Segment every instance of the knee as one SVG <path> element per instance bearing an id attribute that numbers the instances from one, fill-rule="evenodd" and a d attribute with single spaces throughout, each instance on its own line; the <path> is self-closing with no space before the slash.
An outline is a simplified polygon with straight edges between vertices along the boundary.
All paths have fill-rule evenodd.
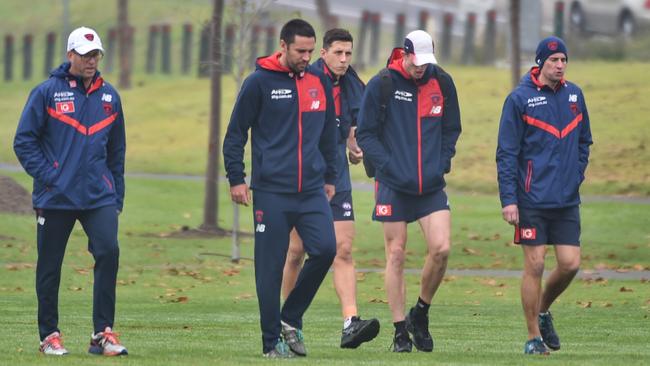
<path id="1" fill-rule="evenodd" d="M 300 250 L 290 247 L 287 253 L 287 255 L 286 264 L 293 267 L 298 267 L 302 264 L 304 257 L 304 251 Z"/>
<path id="2" fill-rule="evenodd" d="M 524 270 L 525 274 L 535 277 L 542 277 L 544 270 L 544 257 L 533 257 L 531 258 L 527 258 L 526 261 Z"/>
<path id="3" fill-rule="evenodd" d="M 428 254 L 432 258 L 437 261 L 445 261 L 449 258 L 451 244 L 449 239 L 445 239 L 447 240 L 442 240 L 437 243 L 430 248 Z"/>
<path id="4" fill-rule="evenodd" d="M 93 248 L 92 253 L 97 261 L 102 260 L 117 260 L 119 257 L 119 248 L 116 242 L 112 244 L 96 245 Z"/>
<path id="5" fill-rule="evenodd" d="M 347 263 L 352 262 L 352 246 L 350 242 L 339 242 L 338 244 L 337 242 L 336 259 L 338 261 L 342 261 Z"/>
<path id="6" fill-rule="evenodd" d="M 562 272 L 566 274 L 569 274 L 574 275 L 578 272 L 580 265 L 580 259 L 581 258 L 577 257 L 570 260 L 558 263 L 558 269 Z"/>
<path id="7" fill-rule="evenodd" d="M 387 262 L 388 262 L 393 265 L 402 266 L 404 262 L 405 258 L 405 250 L 403 246 L 399 245 L 390 245 L 387 251 Z"/>

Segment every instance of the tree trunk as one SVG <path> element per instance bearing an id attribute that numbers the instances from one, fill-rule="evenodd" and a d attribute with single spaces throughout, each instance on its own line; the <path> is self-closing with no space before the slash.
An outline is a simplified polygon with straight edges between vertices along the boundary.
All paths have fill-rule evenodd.
<path id="1" fill-rule="evenodd" d="M 520 48 L 520 0 L 510 0 L 510 15 L 511 37 L 511 75 L 512 87 L 515 88 L 518 84 L 520 76 L 521 63 Z"/>
<path id="2" fill-rule="evenodd" d="M 219 143 L 220 139 L 221 76 L 221 33 L 224 3 L 224 0 L 214 0 L 214 4 L 211 28 L 210 57 L 211 93 L 210 125 L 209 134 L 208 157 L 207 161 L 205 193 L 203 222 L 201 226 L 202 230 L 218 231 L 218 176 L 220 149 Z"/>
<path id="3" fill-rule="evenodd" d="M 119 76 L 119 87 L 122 89 L 129 89 L 131 86 L 131 68 L 133 32 L 133 28 L 128 23 L 128 0 L 118 0 L 118 27 L 120 75 Z"/>

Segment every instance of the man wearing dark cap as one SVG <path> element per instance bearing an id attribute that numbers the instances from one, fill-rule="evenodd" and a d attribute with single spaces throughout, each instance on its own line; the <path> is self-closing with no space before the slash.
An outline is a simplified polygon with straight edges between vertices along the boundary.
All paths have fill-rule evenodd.
<path id="1" fill-rule="evenodd" d="M 51 72 L 50 78 L 32 90 L 19 122 L 14 141 L 14 150 L 23 168 L 34 180 L 33 203 L 36 213 L 38 259 L 36 271 L 36 290 L 38 301 L 38 324 L 40 336 L 40 351 L 46 355 L 61 356 L 68 353 L 63 344 L 59 328 L 58 297 L 62 264 L 68 239 L 76 222 L 80 222 L 88 238 L 88 249 L 94 257 L 93 313 L 94 332 L 91 337 L 89 353 L 108 356 L 127 355 L 127 349 L 121 345 L 113 328 L 115 312 L 116 279 L 119 265 L 118 228 L 118 215 L 122 210 L 125 191 L 124 177 L 125 141 L 124 118 L 120 98 L 116 90 L 101 77 L 97 68 L 103 54 L 102 41 L 93 29 L 81 27 L 70 33 L 67 45 L 67 61 Z"/>
<path id="2" fill-rule="evenodd" d="M 386 255 L 385 285 L 395 331 L 393 346 L 393 352 L 411 352 L 413 343 L 418 350 L 428 352 L 433 351 L 433 340 L 428 328 L 428 312 L 432 299 L 444 276 L 450 249 L 451 214 L 445 188 L 444 175 L 450 171 L 452 158 L 455 154 L 455 144 L 461 132 L 460 114 L 456 91 L 452 78 L 436 64 L 433 42 L 429 34 L 419 29 L 407 35 L 403 48 L 394 49 L 384 70 L 370 80 L 364 93 L 358 120 L 357 139 L 366 159 L 375 169 L 376 203 L 372 219 L 383 223 Z M 419 221 L 427 244 L 427 252 L 422 272 L 420 294 L 414 307 L 405 315 L 404 263 L 407 232 L 407 223 Z"/>
<path id="3" fill-rule="evenodd" d="M 579 187 L 583 180 L 589 157 L 589 147 L 592 143 L 589 118 L 583 94 L 580 88 L 564 79 L 568 58 L 567 48 L 562 40 L 556 37 L 549 37 L 539 42 L 535 60 L 536 64 L 522 79 L 519 85 L 505 100 L 501 117 L 496 155 L 499 188 L 503 219 L 515 227 L 514 242 L 523 246 L 524 266 L 521 290 L 521 297 L 528 330 L 528 339 L 524 348 L 525 354 L 549 354 L 549 350 L 560 350 L 560 342 L 553 325 L 550 306 L 569 285 L 578 270 L 580 262 L 580 238 Z M 541 286 L 546 245 L 554 245 L 557 267 L 548 277 L 543 291 Z"/>

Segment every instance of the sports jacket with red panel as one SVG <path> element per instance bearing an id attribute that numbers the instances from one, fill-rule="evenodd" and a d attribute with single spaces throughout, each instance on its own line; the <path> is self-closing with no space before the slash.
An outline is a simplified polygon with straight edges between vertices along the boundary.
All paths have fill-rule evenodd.
<path id="1" fill-rule="evenodd" d="M 376 180 L 395 190 L 412 195 L 420 195 L 437 191 L 445 187 L 444 175 L 450 171 L 452 158 L 455 154 L 455 146 L 461 131 L 460 111 L 455 87 L 451 76 L 436 65 L 429 65 L 420 81 L 413 80 L 402 66 L 403 56 L 402 49 L 395 48 L 388 62 L 393 89 L 387 106 L 385 122 L 381 126 L 378 116 L 381 111 L 381 83 L 380 76 L 372 77 L 365 90 L 358 119 L 357 140 L 364 153 L 364 159 L 368 159 L 376 169 Z"/>
<path id="2" fill-rule="evenodd" d="M 243 83 L 233 110 L 223 145 L 225 169 L 231 186 L 245 183 L 244 148 L 248 138 L 248 130 L 251 129 L 252 151 L 251 188 L 263 191 L 282 193 L 308 192 L 323 188 L 324 183 L 335 184 L 337 176 L 336 163 L 337 125 L 330 84 L 323 78 L 308 71 L 296 74 L 279 63 L 280 52 L 258 59 L 256 69 Z"/>
<path id="3" fill-rule="evenodd" d="M 500 197 L 502 206 L 513 204 L 523 207 L 540 209 L 569 207 L 580 203 L 579 188 L 583 180 L 589 157 L 589 147 L 592 143 L 589 118 L 583 94 L 579 86 L 561 79 L 556 91 L 538 81 L 540 67 L 533 67 L 522 79 L 519 84 L 506 99 L 503 108 L 500 123 L 496 156 Z"/>
<path id="4" fill-rule="evenodd" d="M 347 153 L 347 141 L 351 127 L 357 126 L 357 118 L 365 85 L 351 65 L 344 75 L 340 76 L 337 80 L 323 59 L 319 58 L 316 62 L 310 65 L 310 71 L 317 75 L 325 75 L 327 80 L 332 83 L 332 91 L 336 114 L 338 130 L 337 138 L 337 169 L 338 177 L 336 181 L 336 192 L 340 192 L 351 191 L 352 187 L 350 177 Z"/>
<path id="5" fill-rule="evenodd" d="M 70 63 L 66 62 L 53 70 L 49 78 L 32 90 L 20 119 L 14 140 L 14 151 L 25 171 L 34 178 L 32 199 L 34 208 L 86 210 L 114 204 L 121 212 L 125 193 L 124 174 L 125 146 L 125 127 L 120 97 L 115 89 L 101 78 L 98 71 L 94 77 L 90 86 L 86 91 L 81 79 L 69 73 Z"/>

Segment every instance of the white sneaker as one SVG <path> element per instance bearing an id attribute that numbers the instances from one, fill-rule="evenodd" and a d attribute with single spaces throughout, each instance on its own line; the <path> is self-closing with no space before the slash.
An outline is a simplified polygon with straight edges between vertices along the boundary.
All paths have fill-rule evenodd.
<path id="1" fill-rule="evenodd" d="M 106 327 L 104 331 L 91 336 L 90 346 L 88 352 L 92 354 L 111 356 L 128 355 L 127 349 L 121 345 L 118 339 L 118 334 L 113 332 L 110 327 Z"/>
<path id="2" fill-rule="evenodd" d="M 63 346 L 61 335 L 59 332 L 54 332 L 47 336 L 40 344 L 39 351 L 46 355 L 62 356 L 68 354 L 68 352 Z"/>

